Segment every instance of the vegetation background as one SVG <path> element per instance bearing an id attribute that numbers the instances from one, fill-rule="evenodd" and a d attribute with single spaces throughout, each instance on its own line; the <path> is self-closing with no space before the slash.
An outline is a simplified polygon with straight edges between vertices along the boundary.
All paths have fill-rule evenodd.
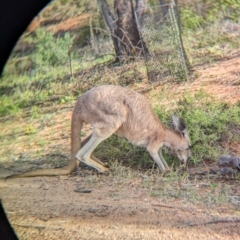
<path id="1" fill-rule="evenodd" d="M 148 82 L 144 61 L 132 61 L 122 65 L 114 63 L 115 56 L 108 28 L 104 22 L 96 1 L 78 0 L 59 0 L 51 2 L 33 21 L 26 30 L 13 51 L 0 82 L 0 195 L 9 218 L 20 239 L 161 239 L 239 239 L 240 231 L 239 223 L 240 183 L 239 171 L 231 169 L 219 168 L 217 164 L 219 156 L 225 154 L 240 155 L 240 97 L 239 93 L 240 75 L 240 0 L 179 0 L 183 43 L 193 72 L 187 81 L 180 79 L 158 82 Z M 171 116 L 174 111 L 186 119 L 193 145 L 192 155 L 186 170 L 182 170 L 175 156 L 169 150 L 163 151 L 173 171 L 163 176 L 145 149 L 134 147 L 126 141 L 114 135 L 99 146 L 94 153 L 100 159 L 109 163 L 111 175 L 107 176 L 99 174 L 93 169 L 82 165 L 71 176 L 12 179 L 5 180 L 1 178 L 12 174 L 38 168 L 60 167 L 66 165 L 70 154 L 70 124 L 72 109 L 77 98 L 91 87 L 104 84 L 117 84 L 131 88 L 147 97 L 161 119 L 167 126 L 172 127 Z M 91 131 L 91 126 L 85 125 L 81 136 L 86 137 Z M 148 11 L 160 2 L 156 0 L 148 0 Z M 113 8 L 113 0 L 108 0 L 109 5 Z"/>
<path id="2" fill-rule="evenodd" d="M 14 134 L 28 135 L 30 141 L 39 134 L 46 125 L 51 125 L 51 119 L 53 115 L 51 108 L 59 110 L 66 105 L 72 107 L 77 98 L 85 91 L 94 86 L 105 84 L 118 84 L 129 87 L 141 92 L 149 84 L 144 62 L 129 63 L 124 66 L 111 64 L 115 57 L 112 43 L 108 29 L 104 21 L 100 10 L 97 1 L 60 0 L 52 2 L 37 16 L 29 26 L 12 53 L 0 82 L 0 116 L 5 128 L 17 119 L 28 119 L 23 129 L 17 126 L 13 129 Z M 240 117 L 240 103 L 232 104 L 218 101 L 202 90 L 194 94 L 189 90 L 168 107 L 160 101 L 170 102 L 174 96 L 161 90 L 155 94 L 152 103 L 155 110 L 164 123 L 171 128 L 171 115 L 176 111 L 187 121 L 193 146 L 191 162 L 196 164 L 204 160 L 216 161 L 221 154 L 232 154 L 230 147 L 226 142 L 234 143 L 239 141 Z M 240 43 L 239 37 L 240 33 L 239 12 L 240 2 L 236 0 L 227 0 L 215 1 L 211 0 L 187 1 L 182 0 L 178 2 L 182 27 L 182 37 L 189 61 L 193 69 L 197 67 L 210 65 L 238 51 Z M 144 150 L 133 147 L 124 140 L 113 136 L 106 145 L 102 144 L 97 152 L 100 157 L 110 160 L 118 160 L 136 168 L 152 167 L 152 161 Z M 2 146 L 4 157 L 9 150 L 3 148 L 13 140 L 2 133 L 0 137 L 5 142 Z M 159 3 L 158 1 L 148 0 L 148 10 L 151 15 L 151 8 Z M 178 166 L 171 154 L 166 152 L 168 160 L 174 166 Z M 188 82 L 194 81 L 199 75 L 196 71 Z M 39 144 L 47 146 L 49 142 L 45 139 L 41 139 Z M 161 83 L 168 89 L 175 82 Z M 113 7 L 113 1 L 108 1 L 109 5 Z"/>

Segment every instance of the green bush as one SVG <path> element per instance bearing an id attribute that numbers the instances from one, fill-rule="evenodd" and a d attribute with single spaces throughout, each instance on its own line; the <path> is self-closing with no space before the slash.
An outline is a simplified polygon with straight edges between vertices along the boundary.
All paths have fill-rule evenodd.
<path id="1" fill-rule="evenodd" d="M 206 26 L 213 23 L 214 22 L 218 22 L 224 19 L 230 19 L 233 21 L 238 22 L 239 20 L 240 14 L 239 16 L 240 1 L 236 0 L 218 0 L 220 1 L 212 0 L 207 0 L 203 1 L 203 0 L 194 8 L 193 6 L 189 7 L 187 6 L 183 7 L 180 9 L 181 15 L 181 21 L 185 29 L 196 31 L 199 27 Z"/>
<path id="2" fill-rule="evenodd" d="M 219 19 L 228 18 L 229 18 L 232 20 L 237 22 L 239 18 L 239 14 L 240 2 L 239 0 L 217 0 L 219 1 L 211 0 L 206 0 L 204 4 L 209 8 L 207 10 L 206 8 L 207 14 L 206 19 L 209 21 L 215 21 Z"/>
<path id="3" fill-rule="evenodd" d="M 71 37 L 69 33 L 65 33 L 63 37 L 54 37 L 52 32 L 49 32 L 43 29 L 44 28 L 39 28 L 36 32 L 36 39 L 33 40 L 38 43 L 37 44 L 35 53 L 33 57 L 38 67 L 41 66 L 56 66 L 64 64 L 69 61 L 68 60 L 68 53 L 70 48 L 71 48 L 73 41 L 73 37 Z"/>
<path id="4" fill-rule="evenodd" d="M 2 96 L 0 99 L 0 116 L 15 115 L 18 113 L 19 113 L 20 109 L 19 108 L 19 104 L 14 103 L 14 102 L 10 97 L 6 96 Z"/>
<path id="5" fill-rule="evenodd" d="M 198 93 L 193 96 L 186 94 L 181 101 L 178 102 L 178 106 L 176 110 L 179 114 L 179 115 L 185 119 L 188 125 L 191 140 L 193 147 L 192 154 L 191 158 L 195 164 L 205 159 L 216 160 L 218 156 L 228 150 L 223 148 L 223 144 L 226 139 L 229 139 L 233 141 L 237 139 L 238 137 L 235 130 L 240 129 L 240 110 L 239 106 L 225 103 L 221 103 L 217 101 L 213 98 L 207 95 L 204 91 L 200 90 Z M 170 120 L 170 115 L 172 115 L 173 111 L 166 112 L 162 110 L 162 111 L 156 110 L 161 120 L 163 119 L 162 114 L 167 115 Z"/>
<path id="6" fill-rule="evenodd" d="M 192 30 L 196 30 L 198 28 L 204 23 L 204 19 L 196 13 L 193 9 L 188 7 L 185 7 L 181 9 L 181 20 L 184 28 Z"/>

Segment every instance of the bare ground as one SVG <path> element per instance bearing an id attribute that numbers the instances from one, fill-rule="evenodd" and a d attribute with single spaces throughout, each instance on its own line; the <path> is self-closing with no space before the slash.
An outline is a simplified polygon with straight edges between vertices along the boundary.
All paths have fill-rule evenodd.
<path id="1" fill-rule="evenodd" d="M 212 204 L 208 205 L 192 203 L 186 199 L 176 198 L 163 199 L 160 197 L 151 197 L 148 188 L 143 188 L 140 183 L 134 183 L 134 180 L 118 180 L 111 177 L 91 175 L 60 178 L 49 178 L 45 177 L 41 178 L 24 179 L 1 181 L 1 193 L 4 205 L 10 219 L 20 239 L 139 239 L 239 239 L 240 230 L 239 226 L 240 222 L 226 223 L 217 222 L 217 221 L 226 220 L 240 219 L 239 212 L 236 207 L 229 204 Z M 89 193 L 83 193 L 75 192 L 79 187 L 84 187 L 93 191 Z M 187 226 L 195 223 L 200 224 L 196 226 Z M 209 221 L 216 221 L 211 224 Z"/>
<path id="2" fill-rule="evenodd" d="M 206 163 L 198 168 L 189 168 L 186 174 L 161 176 L 156 169 L 135 171 L 131 169 L 117 165 L 113 166 L 113 174 L 108 176 L 98 175 L 95 171 L 83 166 L 74 174 L 68 177 L 40 177 L 24 179 L 0 179 L 0 195 L 9 218 L 20 239 L 240 239 L 240 214 L 239 207 L 240 201 L 239 176 L 220 176 L 212 174 L 203 175 L 204 171 L 210 170 L 210 164 Z M 69 146 L 70 124 L 72 105 L 60 106 L 47 110 L 51 115 L 46 114 L 41 121 L 28 118 L 1 120 L 0 169 L 0 177 L 4 177 L 10 174 L 34 168 L 64 165 L 70 151 Z M 240 100 L 240 63 L 239 54 L 238 54 L 207 68 L 201 67 L 195 68 L 199 78 L 191 82 L 166 87 L 160 86 L 145 94 L 152 100 L 155 92 L 162 90 L 178 98 L 186 91 L 194 92 L 201 88 L 212 94 L 221 101 L 228 101 L 234 103 Z M 232 146 L 233 154 L 240 154 L 239 144 Z M 33 131 L 39 129 L 35 134 L 26 134 L 27 131 Z M 85 130 L 86 134 L 90 129 L 88 125 Z"/>

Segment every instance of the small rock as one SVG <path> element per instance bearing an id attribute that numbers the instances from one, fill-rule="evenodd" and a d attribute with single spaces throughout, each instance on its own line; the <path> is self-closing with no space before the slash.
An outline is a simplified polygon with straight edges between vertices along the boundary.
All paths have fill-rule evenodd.
<path id="1" fill-rule="evenodd" d="M 148 178 L 148 176 L 146 175 L 141 175 L 141 178 L 145 180 L 149 179 Z"/>
<path id="2" fill-rule="evenodd" d="M 231 169 L 233 168 L 226 167 L 224 167 L 220 169 L 220 173 L 223 175 L 229 175 L 230 176 L 236 173 L 236 170 Z"/>
<path id="3" fill-rule="evenodd" d="M 229 167 L 240 170 L 240 156 L 233 156 L 233 157 L 229 155 L 224 155 L 219 157 L 218 162 L 219 167 Z"/>
<path id="4" fill-rule="evenodd" d="M 84 187 L 80 187 L 76 189 L 73 191 L 80 193 L 91 193 L 92 191 L 93 190 L 82 188 Z"/>

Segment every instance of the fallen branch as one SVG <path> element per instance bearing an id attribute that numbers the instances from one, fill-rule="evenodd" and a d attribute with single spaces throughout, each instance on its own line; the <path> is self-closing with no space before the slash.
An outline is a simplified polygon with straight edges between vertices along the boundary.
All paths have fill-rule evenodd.
<path id="1" fill-rule="evenodd" d="M 152 206 L 157 207 L 161 207 L 174 209 L 183 211 L 187 211 L 190 212 L 194 210 L 192 209 L 190 209 L 182 207 L 178 207 L 169 205 L 161 204 L 151 204 Z"/>
<path id="2" fill-rule="evenodd" d="M 188 223 L 180 227 L 192 227 L 202 225 L 212 224 L 223 223 L 235 223 L 240 222 L 240 218 L 230 219 L 222 218 L 224 219 L 217 219 L 204 222 L 198 223 Z"/>
<path id="3" fill-rule="evenodd" d="M 176 207 L 168 205 L 160 204 L 151 204 L 152 206 L 159 207 L 172 208 L 176 209 Z"/>
<path id="4" fill-rule="evenodd" d="M 26 228 L 32 228 L 45 229 L 46 228 L 56 230 L 61 230 L 64 228 L 60 227 L 54 227 L 53 225 L 53 227 L 37 225 L 32 225 L 18 224 L 13 224 L 14 226 Z"/>
<path id="5" fill-rule="evenodd" d="M 18 224 L 13 224 L 14 226 L 28 228 L 32 228 L 45 229 L 46 227 L 45 226 L 41 226 L 37 225 L 36 226 L 32 225 Z"/>
<path id="6" fill-rule="evenodd" d="M 152 90 L 156 87 L 157 87 L 162 84 L 162 82 L 158 82 L 156 83 L 152 83 L 151 86 L 147 86 L 146 88 L 138 90 L 137 92 L 141 94 L 144 94 Z"/>

